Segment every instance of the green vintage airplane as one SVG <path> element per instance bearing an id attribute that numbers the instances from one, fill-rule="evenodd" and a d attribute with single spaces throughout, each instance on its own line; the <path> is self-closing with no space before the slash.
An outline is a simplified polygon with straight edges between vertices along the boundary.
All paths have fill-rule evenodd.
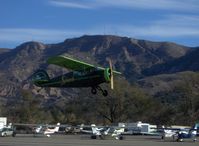
<path id="1" fill-rule="evenodd" d="M 113 89 L 113 74 L 121 74 L 121 73 L 112 69 L 112 64 L 110 60 L 109 61 L 109 65 L 111 65 L 107 68 L 97 67 L 93 65 L 80 61 L 74 59 L 64 55 L 60 55 L 58 56 L 52 57 L 47 60 L 48 63 L 51 64 L 57 65 L 69 69 L 74 70 L 70 72 L 54 78 L 50 79 L 46 71 L 44 70 L 39 70 L 35 73 L 33 74 L 32 79 L 33 83 L 37 86 L 42 87 L 71 87 L 73 88 L 78 87 L 76 88 L 85 87 L 91 87 L 91 93 L 96 94 L 97 90 L 102 92 L 103 96 L 107 96 L 108 94 L 107 90 L 103 90 L 99 85 L 102 83 L 110 83 L 111 85 L 111 89 Z"/>

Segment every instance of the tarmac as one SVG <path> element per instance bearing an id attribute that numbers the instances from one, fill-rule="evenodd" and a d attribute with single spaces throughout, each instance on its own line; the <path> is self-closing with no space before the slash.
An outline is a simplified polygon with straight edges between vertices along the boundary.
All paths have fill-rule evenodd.
<path id="1" fill-rule="evenodd" d="M 161 140 L 159 136 L 125 136 L 124 140 L 117 140 L 110 138 L 104 139 L 106 140 L 96 139 L 90 139 L 90 135 L 53 135 L 50 137 L 39 136 L 35 137 L 31 134 L 25 134 L 23 135 L 16 135 L 16 137 L 0 137 L 0 146 L 188 146 L 197 146 L 199 145 L 199 141 L 194 142 L 190 139 L 187 139 L 183 142 L 175 142 L 171 139 Z"/>

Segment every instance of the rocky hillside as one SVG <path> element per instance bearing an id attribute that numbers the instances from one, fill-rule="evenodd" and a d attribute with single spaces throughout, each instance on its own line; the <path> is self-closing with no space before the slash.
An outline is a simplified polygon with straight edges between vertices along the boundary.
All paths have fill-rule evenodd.
<path id="1" fill-rule="evenodd" d="M 104 35 L 97 35 L 95 36 L 83 36 L 79 38 L 68 39 L 61 43 L 55 44 L 45 44 L 38 42 L 28 42 L 20 45 L 14 49 L 9 50 L 7 49 L 0 49 L 0 97 L 1 101 L 10 100 L 15 100 L 20 98 L 20 89 L 31 89 L 33 93 L 48 99 L 64 97 L 69 98 L 79 93 L 79 89 L 57 89 L 53 88 L 49 89 L 42 89 L 39 93 L 37 92 L 38 88 L 32 85 L 30 78 L 35 71 L 40 68 L 46 69 L 51 77 L 67 71 L 68 70 L 52 65 L 46 64 L 47 57 L 59 55 L 65 53 L 69 54 L 75 58 L 100 66 L 108 66 L 107 58 L 111 58 L 115 69 L 122 72 L 124 77 L 131 83 L 138 83 L 141 87 L 147 76 L 147 82 L 151 75 L 155 75 L 171 73 L 175 73 L 183 71 L 199 71 L 198 58 L 199 48 L 192 48 L 168 42 L 154 42 L 124 37 Z"/>
<path id="2" fill-rule="evenodd" d="M 155 65 L 143 71 L 144 74 L 149 76 L 150 75 L 166 74 L 177 73 L 175 72 L 190 71 L 198 71 L 199 69 L 199 50 L 198 48 L 194 48 L 185 55 L 180 57 L 173 60 L 168 61 L 164 63 Z"/>
<path id="3" fill-rule="evenodd" d="M 9 50 L 11 49 L 1 48 L 0 49 L 0 54 L 7 52 L 11 51 Z"/>

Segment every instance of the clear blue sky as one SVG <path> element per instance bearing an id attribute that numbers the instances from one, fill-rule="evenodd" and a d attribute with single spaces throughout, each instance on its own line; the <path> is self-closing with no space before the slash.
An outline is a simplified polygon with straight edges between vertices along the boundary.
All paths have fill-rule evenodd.
<path id="1" fill-rule="evenodd" d="M 199 0 L 0 0 L 0 48 L 14 48 L 24 42 L 31 41 L 37 41 L 50 44 L 61 42 L 68 38 L 78 37 L 84 35 L 107 34 L 131 37 L 132 38 L 143 39 L 155 41 L 169 41 L 188 46 L 199 46 Z"/>

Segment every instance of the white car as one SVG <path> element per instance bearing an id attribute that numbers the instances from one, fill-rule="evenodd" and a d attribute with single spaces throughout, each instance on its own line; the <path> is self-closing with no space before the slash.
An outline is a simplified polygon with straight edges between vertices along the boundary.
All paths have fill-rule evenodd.
<path id="1" fill-rule="evenodd" d="M 13 136 L 13 138 L 16 134 L 12 128 L 2 128 L 0 131 L 0 136 L 4 137 L 7 136 Z"/>

